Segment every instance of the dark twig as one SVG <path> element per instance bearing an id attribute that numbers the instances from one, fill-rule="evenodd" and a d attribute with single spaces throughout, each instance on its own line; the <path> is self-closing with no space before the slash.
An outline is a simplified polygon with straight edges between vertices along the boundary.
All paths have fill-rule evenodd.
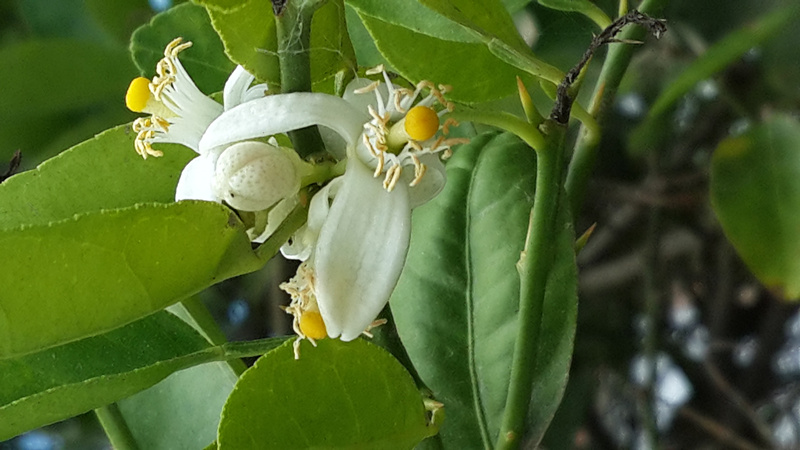
<path id="1" fill-rule="evenodd" d="M 627 14 L 617 19 L 594 38 L 579 62 L 568 72 L 557 88 L 557 97 L 549 118 L 561 124 L 568 124 L 574 98 L 570 92 L 570 88 L 577 79 L 585 66 L 600 46 L 612 43 L 640 43 L 636 41 L 619 40 L 615 38 L 628 24 L 635 24 L 645 27 L 658 40 L 666 30 L 666 21 L 661 19 L 654 19 L 636 10 L 632 10 Z"/>
<path id="2" fill-rule="evenodd" d="M 756 429 L 761 440 L 770 445 L 773 443 L 770 428 L 758 415 L 744 395 L 740 392 L 732 385 L 728 381 L 716 366 L 710 361 L 705 361 L 703 366 L 707 374 L 712 382 L 733 404 L 750 422 L 752 426 Z"/>
<path id="3" fill-rule="evenodd" d="M 22 158 L 20 150 L 16 150 L 13 156 L 10 161 L 8 170 L 4 173 L 0 175 L 0 183 L 1 183 L 16 173 L 21 163 Z"/>
<path id="4" fill-rule="evenodd" d="M 759 450 L 762 448 L 755 445 L 738 435 L 733 431 L 712 419 L 711 419 L 688 407 L 684 407 L 679 410 L 679 415 L 692 422 L 702 429 L 721 443 L 731 448 L 742 450 Z"/>
<path id="5" fill-rule="evenodd" d="M 272 4 L 273 12 L 275 16 L 281 16 L 286 6 L 286 4 L 288 0 L 272 0 Z"/>

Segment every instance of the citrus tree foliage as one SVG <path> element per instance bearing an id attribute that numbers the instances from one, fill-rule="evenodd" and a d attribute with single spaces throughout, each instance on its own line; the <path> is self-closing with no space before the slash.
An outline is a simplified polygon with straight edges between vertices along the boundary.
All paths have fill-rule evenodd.
<path id="1" fill-rule="evenodd" d="M 143 2 L 86 2 L 80 7 L 98 20 L 82 32 L 107 39 L 107 45 L 87 45 L 58 37 L 0 50 L 3 86 L 23 85 L 31 72 L 41 87 L 34 96 L 8 92 L 4 110 L 14 114 L 0 134 L 4 145 L 14 146 L 11 136 L 40 128 L 64 139 L 31 135 L 29 142 L 42 143 L 41 165 L 14 175 L 14 166 L 0 178 L 0 320 L 0 441 L 94 409 L 115 448 L 527 448 L 540 443 L 562 399 L 571 363 L 578 308 L 576 250 L 573 215 L 579 210 L 606 112 L 634 51 L 629 41 L 661 37 L 666 25 L 656 18 L 664 1 L 646 0 L 629 8 L 604 2 L 541 0 L 538 8 L 574 18 L 569 29 L 546 28 L 534 47 L 519 34 L 512 18 L 529 2 L 490 0 L 199 0 L 183 2 L 155 15 L 134 30 L 126 19 L 142 14 Z M 758 278 L 792 297 L 799 296 L 794 214 L 784 208 L 797 197 L 797 123 L 790 115 L 776 115 L 744 134 L 721 143 L 712 163 L 712 200 L 727 234 Z M 277 254 L 300 261 L 297 274 L 279 285 L 292 299 L 286 306 L 295 335 L 228 343 L 198 297 L 208 287 L 260 269 Z M 663 116 L 685 89 L 745 52 L 748 42 L 769 39 L 798 11 L 788 7 L 723 42 L 674 83 L 634 135 L 640 147 L 652 142 Z M 48 78 L 68 77 L 75 90 L 52 90 Z M 82 121 L 62 119 L 90 109 L 97 113 Z M 43 30 L 48 20 L 29 12 Z M 123 96 L 133 114 L 121 113 Z M 604 60 L 600 47 L 614 45 Z M 249 369 L 240 360 L 257 356 Z M 83 141 L 65 150 L 59 143 Z"/>

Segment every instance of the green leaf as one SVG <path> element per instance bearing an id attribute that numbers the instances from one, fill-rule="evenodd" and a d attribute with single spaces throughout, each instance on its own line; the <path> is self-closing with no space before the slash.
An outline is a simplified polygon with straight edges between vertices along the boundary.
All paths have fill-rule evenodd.
<path id="1" fill-rule="evenodd" d="M 224 11 L 229 11 L 233 10 L 238 9 L 246 5 L 250 0 L 193 0 L 194 2 L 203 6 L 217 10 Z"/>
<path id="2" fill-rule="evenodd" d="M 518 33 L 511 17 L 499 0 L 420 0 L 421 3 L 448 18 L 486 37 L 499 39 L 513 48 L 525 52 L 530 50 Z"/>
<path id="3" fill-rule="evenodd" d="M 91 213 L 51 224 L 0 231 L 0 246 L 5 254 L 15 255 L 0 262 L 0 359 L 32 352 L 111 330 L 157 311 L 226 278 L 257 269 L 263 264 L 255 255 L 241 223 L 233 213 L 222 205 L 206 202 L 182 202 L 168 205 L 149 204 L 123 209 Z"/>
<path id="4" fill-rule="evenodd" d="M 0 49 L 0 65 L 5 68 L 0 73 L 0 85 L 7 87 L 3 91 L 3 106 L 0 116 L 3 122 L 24 120 L 28 118 L 76 111 L 92 107 L 107 102 L 109 98 L 117 98 L 122 104 L 125 88 L 136 72 L 126 53 L 122 50 L 91 43 L 63 39 L 45 41 L 33 40 Z M 41 134 L 47 130 L 38 130 Z"/>
<path id="5" fill-rule="evenodd" d="M 473 0 L 407 0 L 396 2 L 377 2 L 373 0 L 348 0 L 348 4 L 355 9 L 384 57 L 400 74 L 414 82 L 426 79 L 453 86 L 454 90 L 449 96 L 456 100 L 468 103 L 478 103 L 505 97 L 516 92 L 516 76 L 521 75 L 530 82 L 529 74 L 557 82 L 564 76 L 559 70 L 536 58 L 517 34 L 508 14 L 498 2 L 492 2 L 495 7 Z M 434 61 L 435 63 L 422 65 L 420 61 Z"/>
<path id="6" fill-rule="evenodd" d="M 63 0 L 56 2 L 49 0 L 18 0 L 13 3 L 16 8 L 16 12 L 20 15 L 20 22 L 25 24 L 25 29 L 38 37 L 47 38 L 61 37 L 70 38 L 77 38 L 82 40 L 103 43 L 107 38 L 88 13 L 84 0 Z"/>
<path id="7" fill-rule="evenodd" d="M 130 50 L 134 61 L 139 69 L 141 75 L 149 78 L 154 75 L 157 62 L 162 58 L 166 45 L 178 36 L 193 43 L 192 47 L 180 53 L 181 62 L 200 90 L 208 94 L 222 90 L 225 82 L 235 66 L 227 57 L 222 43 L 216 33 L 204 8 L 189 2 L 172 8 L 155 16 L 149 23 L 136 30 L 131 38 Z"/>
<path id="8" fill-rule="evenodd" d="M 668 84 L 655 101 L 646 118 L 632 133 L 630 147 L 635 151 L 641 151 L 650 148 L 663 139 L 669 125 L 668 114 L 677 102 L 699 82 L 709 78 L 733 63 L 755 46 L 772 38 L 786 26 L 800 18 L 800 5 L 793 3 L 791 5 L 777 9 L 761 17 L 758 21 L 731 33 L 713 45 L 676 78 Z"/>
<path id="9" fill-rule="evenodd" d="M 392 308 L 400 336 L 423 381 L 433 390 L 434 398 L 444 403 L 447 416 L 440 433 L 447 448 L 472 448 L 482 442 L 489 447 L 496 440 L 507 395 L 514 344 L 517 334 L 517 312 L 520 290 L 516 264 L 523 249 L 535 187 L 535 152 L 513 135 L 492 133 L 479 136 L 457 150 L 446 166 L 448 181 L 443 192 L 431 202 L 416 209 L 412 221 L 412 240 L 405 268 L 391 301 Z M 577 277 L 573 252 L 574 237 L 567 225 L 553 238 L 557 256 L 550 276 L 543 310 L 537 366 L 541 368 L 534 381 L 533 408 L 529 414 L 533 433 L 539 437 L 554 413 L 566 383 L 575 327 L 577 300 L 575 289 Z M 469 380 L 463 383 L 453 383 L 452 379 Z"/>
<path id="10" fill-rule="evenodd" d="M 611 20 L 606 13 L 595 4 L 589 0 L 538 0 L 538 3 L 546 7 L 560 11 L 577 12 L 586 16 L 596 23 L 603 30 L 611 24 Z"/>
<path id="11" fill-rule="evenodd" d="M 0 185 L 0 229 L 16 228 L 22 225 L 45 225 L 51 222 L 71 218 L 76 214 L 106 209 L 121 208 L 144 202 L 170 202 L 174 200 L 175 189 L 181 171 L 188 161 L 197 154 L 187 148 L 177 145 L 163 145 L 164 157 L 144 160 L 134 151 L 134 136 L 129 125 L 121 125 L 78 145 L 41 165 L 37 169 L 13 176 Z"/>
<path id="12" fill-rule="evenodd" d="M 218 434 L 219 449 L 267 448 L 294 449 L 317 448 L 380 449 L 409 449 L 433 432 L 428 426 L 421 395 L 407 371 L 390 355 L 383 350 L 361 339 L 347 343 L 337 340 L 323 339 L 314 348 L 307 342 L 302 343 L 300 360 L 294 360 L 292 346 L 289 342 L 265 355 L 243 374 L 225 406 Z"/>
<path id="13" fill-rule="evenodd" d="M 212 346 L 187 324 L 168 312 L 160 312 L 149 317 L 108 333 L 14 359 L 0 360 L 0 442 L 25 431 L 83 413 L 126 397 L 153 385 L 175 371 L 198 363 L 199 352 Z"/>
<path id="14" fill-rule="evenodd" d="M 231 59 L 244 67 L 259 79 L 267 82 L 271 85 L 280 85 L 280 72 L 277 54 L 277 38 L 271 0 L 249 0 L 240 7 L 230 10 L 207 9 L 214 27 L 224 43 L 226 52 Z M 347 37 L 344 6 L 341 0 L 331 0 L 317 10 L 313 16 L 310 49 L 312 82 L 319 82 L 331 77 L 340 69 L 354 65 L 354 51 Z"/>
<path id="15" fill-rule="evenodd" d="M 378 0 L 347 0 L 348 5 L 361 14 L 397 27 L 402 27 L 412 32 L 443 40 L 466 43 L 482 43 L 481 38 L 477 34 L 454 21 L 447 18 L 437 13 L 417 0 L 405 0 L 390 2 Z"/>
<path id="16" fill-rule="evenodd" d="M 516 76 L 521 73 L 513 67 L 502 62 L 488 50 L 484 44 L 478 43 L 473 44 L 442 40 L 392 24 L 359 12 L 359 16 L 374 39 L 378 49 L 390 64 L 402 75 L 413 82 L 418 82 L 425 79 L 431 80 L 438 84 L 446 84 L 453 87 L 453 91 L 448 94 L 448 98 L 464 102 L 473 103 L 483 102 L 504 97 L 516 92 Z M 421 61 L 432 61 L 423 65 Z"/>
<path id="17" fill-rule="evenodd" d="M 800 228 L 800 123 L 794 118 L 779 115 L 739 136 L 730 138 L 720 143 L 713 156 L 711 170 L 711 202 L 725 233 L 745 262 L 762 283 L 790 299 L 800 299 L 800 242 L 797 238 L 797 232 Z"/>
<path id="18" fill-rule="evenodd" d="M 82 0 L 85 7 L 96 23 L 108 34 L 115 37 L 121 43 L 128 43 L 132 33 L 136 28 L 150 19 L 153 15 L 153 11 L 147 0 L 118 0 L 111 2 L 104 0 Z"/>
<path id="19" fill-rule="evenodd" d="M 238 359 L 225 362 L 211 362 L 176 372 L 154 386 L 118 402 L 117 406 L 130 432 L 140 447 L 152 450 L 169 450 L 177 448 L 196 449 L 202 448 L 216 439 L 216 432 L 223 406 L 245 366 Z M 170 307 L 169 311 L 181 318 L 203 334 L 211 343 L 220 345 L 225 343 L 223 336 L 207 335 L 209 331 L 221 334 L 209 313 L 196 297 Z M 195 320 L 202 316 L 203 326 Z M 192 305 L 190 309 L 183 305 Z"/>
<path id="20" fill-rule="evenodd" d="M 529 4 L 531 0 L 503 0 L 502 2 L 507 11 L 511 14 L 515 14 Z"/>

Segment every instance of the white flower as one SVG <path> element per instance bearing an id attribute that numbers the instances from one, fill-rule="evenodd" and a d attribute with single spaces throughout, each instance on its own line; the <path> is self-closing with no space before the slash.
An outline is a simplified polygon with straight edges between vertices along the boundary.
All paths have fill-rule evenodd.
<path id="1" fill-rule="evenodd" d="M 141 77 L 134 79 L 129 86 L 126 96 L 126 104 L 132 111 L 150 113 L 150 117 L 134 120 L 133 129 L 136 133 L 135 150 L 145 159 L 149 156 L 163 156 L 162 152 L 151 147 L 155 143 L 175 143 L 184 145 L 201 154 L 188 163 L 181 175 L 176 191 L 176 200 L 191 199 L 219 201 L 223 198 L 212 189 L 216 160 L 226 148 L 222 148 L 207 152 L 200 152 L 199 143 L 209 124 L 223 112 L 247 101 L 266 96 L 266 84 L 251 86 L 255 78 L 239 65 L 228 78 L 223 91 L 223 106 L 201 92 L 183 67 L 178 57 L 179 53 L 191 46 L 191 42 L 183 42 L 182 38 L 176 38 L 166 46 L 163 57 L 156 66 L 156 76 L 151 80 Z"/>
<path id="2" fill-rule="evenodd" d="M 234 142 L 256 138 L 316 124 L 337 131 L 347 143 L 347 167 L 344 175 L 334 180 L 312 198 L 308 222 L 282 250 L 287 257 L 304 260 L 297 275 L 282 287 L 293 296 L 287 311 L 295 316 L 295 330 L 301 338 L 318 339 L 325 336 L 350 341 L 371 328 L 378 314 L 386 304 L 402 270 L 410 238 L 411 209 L 434 197 L 445 184 L 444 166 L 438 157 L 449 154 L 451 146 L 464 141 L 445 137 L 453 120 L 439 121 L 453 107 L 441 94 L 448 89 L 424 81 L 411 90 L 392 85 L 382 67 L 371 73 L 381 73 L 386 83 L 357 80 L 351 84 L 345 98 L 360 101 L 361 109 L 342 99 L 324 94 L 299 93 L 268 97 L 251 101 L 225 112 L 209 126 L 200 143 L 201 152 Z M 363 97 L 373 95 L 373 102 L 364 102 Z M 428 90 L 429 94 L 420 99 L 423 90 Z"/>

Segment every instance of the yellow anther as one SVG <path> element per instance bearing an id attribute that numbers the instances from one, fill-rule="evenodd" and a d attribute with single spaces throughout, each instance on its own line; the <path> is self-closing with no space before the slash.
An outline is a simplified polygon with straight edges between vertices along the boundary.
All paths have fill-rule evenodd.
<path id="1" fill-rule="evenodd" d="M 324 322 L 320 313 L 316 311 L 305 311 L 300 315 L 299 324 L 300 331 L 309 339 L 318 340 L 327 337 L 327 331 Z"/>
<path id="2" fill-rule="evenodd" d="M 380 64 L 372 68 L 366 70 L 364 74 L 369 75 L 381 74 L 385 69 L 383 64 Z"/>
<path id="3" fill-rule="evenodd" d="M 125 97 L 127 107 L 132 111 L 140 113 L 144 111 L 152 95 L 150 88 L 150 80 L 143 77 L 136 77 L 130 84 Z"/>
<path id="4" fill-rule="evenodd" d="M 439 128 L 440 124 L 438 114 L 432 108 L 425 106 L 417 105 L 409 110 L 405 117 L 405 123 L 404 128 L 409 137 L 417 141 L 426 141 L 435 135 Z"/>

